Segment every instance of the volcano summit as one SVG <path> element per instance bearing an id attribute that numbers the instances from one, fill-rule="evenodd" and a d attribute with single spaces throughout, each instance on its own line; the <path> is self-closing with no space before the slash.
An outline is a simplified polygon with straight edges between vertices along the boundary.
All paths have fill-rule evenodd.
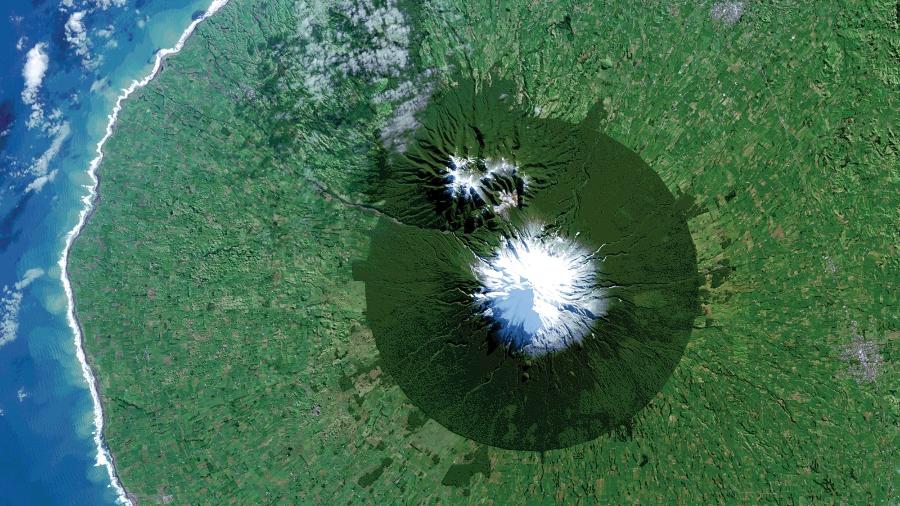
<path id="1" fill-rule="evenodd" d="M 531 357 L 538 357 L 548 353 L 561 350 L 580 342 L 602 312 L 604 305 L 602 290 L 596 283 L 596 264 L 592 254 L 574 242 L 558 235 L 545 233 L 542 226 L 530 224 L 513 238 L 504 239 L 500 247 L 492 257 L 480 260 L 473 269 L 482 289 L 473 296 L 483 308 L 483 314 L 501 324 L 497 333 L 503 343 Z"/>
<path id="2" fill-rule="evenodd" d="M 406 152 L 386 155 L 380 173 L 385 177 L 371 192 L 386 216 L 374 229 L 368 258 L 354 266 L 355 277 L 366 283 L 367 317 L 385 369 L 415 405 L 451 431 L 482 443 L 510 449 L 545 450 L 579 444 L 628 422 L 665 384 L 681 356 L 698 309 L 696 255 L 682 210 L 661 180 L 636 154 L 599 132 L 600 113 L 596 109 L 579 125 L 527 115 L 528 108 L 514 102 L 512 87 L 504 82 L 484 89 L 467 81 L 436 94 L 420 118 L 422 126 Z"/>

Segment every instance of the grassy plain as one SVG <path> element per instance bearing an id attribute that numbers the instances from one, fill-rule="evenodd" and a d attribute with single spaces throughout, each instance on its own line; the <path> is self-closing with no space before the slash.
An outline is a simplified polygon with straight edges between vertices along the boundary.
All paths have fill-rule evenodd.
<path id="1" fill-rule="evenodd" d="M 234 0 L 200 29 L 155 81 L 127 102 L 101 168 L 101 200 L 72 253 L 71 270 L 88 355 L 100 382 L 107 417 L 106 434 L 124 484 L 141 502 L 186 504 L 409 503 L 697 502 L 771 502 L 888 503 L 897 501 L 897 299 L 900 187 L 897 158 L 897 5 L 886 0 L 821 2 L 747 1 L 741 20 L 733 26 L 711 19 L 711 3 L 675 1 L 401 3 L 409 58 L 401 73 L 331 75 L 326 92 L 312 93 L 310 51 L 328 51 L 327 44 L 311 44 L 303 2 Z M 462 439 L 422 415 L 382 369 L 371 333 L 366 327 L 364 287 L 352 278 L 351 263 L 366 256 L 378 209 L 361 190 L 372 177 L 373 147 L 405 105 L 389 92 L 407 82 L 421 91 L 453 71 L 484 81 L 498 76 L 516 82 L 520 99 L 539 115 L 579 122 L 597 100 L 606 106 L 605 132 L 641 155 L 677 196 L 697 205 L 688 223 L 698 252 L 703 310 L 681 362 L 661 393 L 626 427 L 584 445 L 542 453 L 499 450 Z M 871 342 L 882 359 L 850 357 L 857 342 Z M 341 18 L 332 26 L 364 40 L 375 36 Z M 871 381 L 860 371 L 877 368 Z"/>

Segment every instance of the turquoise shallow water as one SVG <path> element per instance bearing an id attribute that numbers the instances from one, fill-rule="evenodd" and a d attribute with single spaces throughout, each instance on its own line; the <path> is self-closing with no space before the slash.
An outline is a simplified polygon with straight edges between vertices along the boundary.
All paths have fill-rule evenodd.
<path id="1" fill-rule="evenodd" d="M 0 492 L 0 505 L 81 504 L 111 504 L 117 499 L 104 466 L 96 466 L 97 450 L 93 438 L 93 405 L 75 353 L 73 334 L 66 322 L 66 302 L 57 265 L 66 233 L 76 224 L 89 179 L 85 171 L 108 121 L 107 117 L 120 90 L 149 71 L 155 50 L 173 45 L 192 19 L 208 7 L 209 0 L 123 0 L 102 9 L 101 2 L 82 0 L 67 8 L 57 1 L 0 3 L 0 138 Z M 22 95 L 28 84 L 23 76 L 29 52 L 37 46 L 46 68 L 31 100 Z M 43 111 L 43 119 L 30 128 L 26 125 L 36 105 Z"/>

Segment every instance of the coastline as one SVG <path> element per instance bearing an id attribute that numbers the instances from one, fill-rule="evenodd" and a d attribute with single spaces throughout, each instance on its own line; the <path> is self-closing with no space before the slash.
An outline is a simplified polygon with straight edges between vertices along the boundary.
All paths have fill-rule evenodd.
<path id="1" fill-rule="evenodd" d="M 95 149 L 96 155 L 89 163 L 87 173 L 91 181 L 86 187 L 88 193 L 81 198 L 83 204 L 77 223 L 65 236 L 65 244 L 58 262 L 61 273 L 61 279 L 67 302 L 66 319 L 74 337 L 74 343 L 78 360 L 92 399 L 94 419 L 93 439 L 97 448 L 97 456 L 96 465 L 106 467 L 111 486 L 116 491 L 117 501 L 121 504 L 134 505 L 138 501 L 125 490 L 116 471 L 114 459 L 103 436 L 103 411 L 98 384 L 87 361 L 83 346 L 83 334 L 76 312 L 74 296 L 68 273 L 68 259 L 72 246 L 92 213 L 99 198 L 99 179 L 97 171 L 104 157 L 103 147 L 112 134 L 124 101 L 136 91 L 150 83 L 161 71 L 164 59 L 181 51 L 184 45 L 199 24 L 214 14 L 227 4 L 229 0 L 212 0 L 202 15 L 192 21 L 183 32 L 173 47 L 159 50 L 156 54 L 153 66 L 150 72 L 140 80 L 133 81 L 117 98 L 109 116 L 104 136 L 98 142 Z"/>

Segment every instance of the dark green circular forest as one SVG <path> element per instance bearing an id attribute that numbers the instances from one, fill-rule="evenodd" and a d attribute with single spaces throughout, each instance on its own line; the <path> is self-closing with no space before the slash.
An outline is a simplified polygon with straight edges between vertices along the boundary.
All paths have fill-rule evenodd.
<path id="1" fill-rule="evenodd" d="M 465 81 L 438 92 L 420 116 L 421 125 L 407 151 L 382 156 L 379 182 L 371 190 L 386 214 L 373 231 L 369 257 L 355 266 L 355 278 L 365 282 L 368 319 L 385 369 L 418 408 L 453 432 L 482 443 L 501 448 L 540 451 L 580 444 L 625 424 L 664 386 L 684 351 L 698 307 L 697 257 L 682 208 L 654 171 L 633 152 L 598 130 L 602 110 L 597 107 L 579 124 L 534 117 L 518 105 L 509 83 L 480 87 Z M 487 316 L 475 299 L 480 289 L 473 267 L 508 239 L 533 222 L 575 241 L 594 256 L 596 290 L 604 295 L 604 311 L 591 320 L 590 330 L 573 345 L 537 357 L 521 353 L 499 337 L 499 322 Z M 459 175 L 464 164 L 471 173 Z"/>

